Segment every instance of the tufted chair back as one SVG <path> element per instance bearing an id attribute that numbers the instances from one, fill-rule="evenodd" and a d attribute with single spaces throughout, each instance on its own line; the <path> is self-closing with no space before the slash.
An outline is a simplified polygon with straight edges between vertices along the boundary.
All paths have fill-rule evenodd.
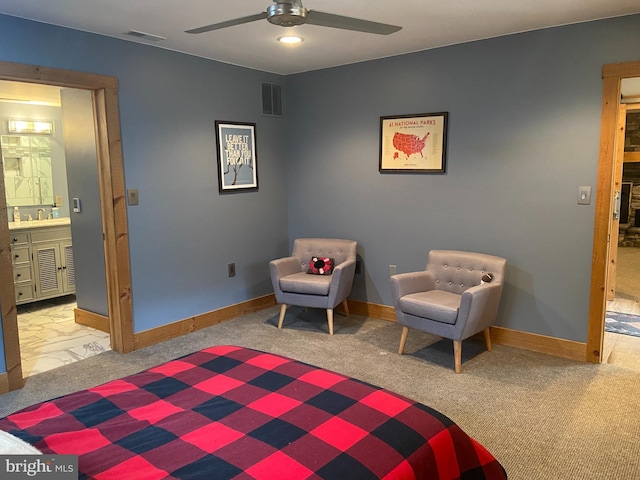
<path id="1" fill-rule="evenodd" d="M 482 276 L 486 273 L 491 273 L 494 277 L 491 284 L 502 284 L 504 279 L 506 262 L 502 258 L 480 253 L 446 250 L 430 250 L 426 270 L 433 274 L 435 281 L 435 289 L 443 290 L 460 295 L 469 288 L 481 284 Z"/>
<path id="2" fill-rule="evenodd" d="M 294 240 L 292 255 L 300 260 L 301 267 L 301 271 L 306 271 L 309 265 L 311 258 L 315 256 L 323 256 L 333 258 L 336 266 L 347 260 L 351 260 L 355 261 L 356 257 L 357 242 L 351 240 L 319 238 L 299 238 Z"/>

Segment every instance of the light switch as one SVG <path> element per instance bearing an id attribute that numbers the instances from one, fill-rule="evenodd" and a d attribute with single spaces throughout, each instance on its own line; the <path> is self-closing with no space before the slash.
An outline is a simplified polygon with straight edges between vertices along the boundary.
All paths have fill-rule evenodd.
<path id="1" fill-rule="evenodd" d="M 578 202 L 576 202 L 580 205 L 589 205 L 591 201 L 591 186 L 579 186 L 578 189 Z"/>
<path id="2" fill-rule="evenodd" d="M 138 189 L 129 189 L 127 190 L 128 200 L 128 205 L 137 205 L 139 204 L 138 193 Z"/>

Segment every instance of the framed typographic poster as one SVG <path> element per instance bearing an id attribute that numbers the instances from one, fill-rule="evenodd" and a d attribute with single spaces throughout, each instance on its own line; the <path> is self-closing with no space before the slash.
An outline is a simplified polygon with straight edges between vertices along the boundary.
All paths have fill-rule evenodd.
<path id="1" fill-rule="evenodd" d="M 256 123 L 248 123 L 215 121 L 218 162 L 219 191 L 223 192 L 243 190 L 258 190 L 258 182 L 256 140 Z"/>
<path id="2" fill-rule="evenodd" d="M 447 112 L 394 116 L 386 116 L 380 117 L 380 151 L 379 172 L 412 172 L 445 173 L 446 167 Z"/>

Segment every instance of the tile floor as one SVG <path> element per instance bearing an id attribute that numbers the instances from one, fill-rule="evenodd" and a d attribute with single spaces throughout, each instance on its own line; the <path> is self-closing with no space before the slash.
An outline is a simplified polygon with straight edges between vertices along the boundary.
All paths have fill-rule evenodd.
<path id="1" fill-rule="evenodd" d="M 74 310 L 77 302 L 74 295 L 43 301 L 18 306 L 18 322 L 23 374 L 25 378 L 29 376 L 49 370 L 110 350 L 110 339 L 109 334 L 74 322 Z"/>
<path id="2" fill-rule="evenodd" d="M 603 354 L 602 359 L 603 363 L 613 364 L 635 370 L 640 371 L 640 337 L 618 334 L 609 332 L 605 332 Z M 640 315 L 640 303 L 638 299 L 619 297 L 612 301 L 607 302 L 607 310 L 622 313 L 627 313 L 636 315 Z"/>

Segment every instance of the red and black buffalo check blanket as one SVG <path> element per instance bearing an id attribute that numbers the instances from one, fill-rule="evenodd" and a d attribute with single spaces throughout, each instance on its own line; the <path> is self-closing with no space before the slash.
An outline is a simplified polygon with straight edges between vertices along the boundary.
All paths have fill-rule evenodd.
<path id="1" fill-rule="evenodd" d="M 0 428 L 21 438 L 45 453 L 79 455 L 79 478 L 128 480 L 157 479 L 327 479 L 346 480 L 369 479 L 507 479 L 503 468 L 491 454 L 447 417 L 428 407 L 391 392 L 333 372 L 280 356 L 235 346 L 217 346 L 197 352 L 130 376 L 29 407 L 0 420 Z"/>

